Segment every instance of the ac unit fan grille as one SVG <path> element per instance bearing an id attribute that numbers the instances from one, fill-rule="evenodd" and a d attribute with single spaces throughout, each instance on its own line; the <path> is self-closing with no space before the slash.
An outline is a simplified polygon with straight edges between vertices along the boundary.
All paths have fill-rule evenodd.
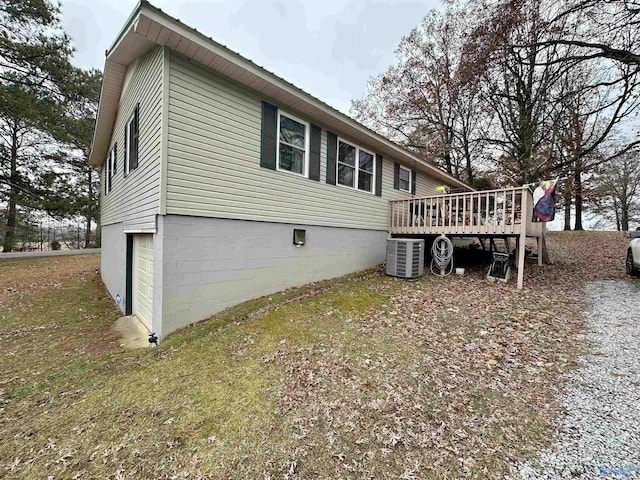
<path id="1" fill-rule="evenodd" d="M 420 255 L 421 251 L 421 243 L 414 243 L 413 246 L 412 268 L 411 272 L 411 276 L 414 277 L 421 275 L 420 271 L 421 263 Z"/>
<path id="2" fill-rule="evenodd" d="M 407 259 L 407 247 L 405 243 L 397 243 L 397 250 L 396 254 L 397 258 L 397 275 L 404 277 L 407 275 L 406 263 Z"/>

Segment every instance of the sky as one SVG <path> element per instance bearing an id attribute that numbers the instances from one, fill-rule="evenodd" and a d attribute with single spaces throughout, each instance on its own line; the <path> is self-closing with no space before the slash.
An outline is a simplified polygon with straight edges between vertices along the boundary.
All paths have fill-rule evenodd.
<path id="1" fill-rule="evenodd" d="M 362 96 L 365 92 L 368 79 L 385 71 L 395 60 L 394 52 L 402 37 L 419 24 L 427 13 L 440 5 L 439 0 L 170 0 L 151 0 L 152 4 L 178 19 L 341 111 L 348 114 L 351 100 Z M 103 69 L 105 52 L 110 47 L 136 5 L 136 0 L 60 0 L 62 7 L 62 23 L 76 50 L 74 62 L 78 67 Z"/>

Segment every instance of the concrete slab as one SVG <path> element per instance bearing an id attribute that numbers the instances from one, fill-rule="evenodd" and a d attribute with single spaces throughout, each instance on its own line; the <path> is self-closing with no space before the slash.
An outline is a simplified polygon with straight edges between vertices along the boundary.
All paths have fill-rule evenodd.
<path id="1" fill-rule="evenodd" d="M 149 332 L 143 323 L 135 315 L 118 318 L 113 327 L 111 328 L 121 335 L 121 345 L 127 349 L 131 349 L 146 348 L 150 346 L 148 339 Z"/>

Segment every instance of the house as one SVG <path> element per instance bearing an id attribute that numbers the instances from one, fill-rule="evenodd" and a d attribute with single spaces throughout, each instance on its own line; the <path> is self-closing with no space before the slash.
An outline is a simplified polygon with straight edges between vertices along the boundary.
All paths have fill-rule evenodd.
<path id="1" fill-rule="evenodd" d="M 471 188 L 271 73 L 142 0 L 107 53 L 95 133 L 89 162 L 101 170 L 102 279 L 125 314 L 135 314 L 160 337 L 237 303 L 294 286 L 368 268 L 384 261 L 391 201 L 435 195 L 438 184 L 467 191 Z"/>

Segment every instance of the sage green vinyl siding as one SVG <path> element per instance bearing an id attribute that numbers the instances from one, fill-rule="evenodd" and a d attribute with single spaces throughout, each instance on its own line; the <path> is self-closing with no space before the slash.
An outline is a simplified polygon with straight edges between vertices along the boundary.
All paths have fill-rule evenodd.
<path id="1" fill-rule="evenodd" d="M 279 171 L 260 168 L 261 101 L 268 99 L 233 82 L 210 70 L 172 54 L 168 56 L 170 67 L 169 77 L 167 182 L 166 201 L 167 214 L 185 215 L 383 230 L 387 230 L 388 200 L 412 197 L 393 188 L 393 159 L 385 157 L 383 163 L 382 197 L 344 187 L 326 184 L 327 129 L 322 125 L 320 182 Z M 435 182 L 418 172 L 417 194 L 435 194 Z M 293 109 L 281 106 L 283 110 L 314 124 L 314 119 L 301 116 Z"/>
<path id="2" fill-rule="evenodd" d="M 417 172 L 416 187 L 416 196 L 419 197 L 436 195 L 439 193 L 436 189 L 438 185 L 442 185 L 442 182 L 438 183 L 435 179 L 426 175 L 422 172 Z"/>
<path id="3" fill-rule="evenodd" d="M 155 229 L 156 216 L 160 211 L 160 173 L 162 121 L 162 76 L 164 57 L 163 47 L 157 47 L 141 57 L 133 66 L 133 70 L 121 98 L 109 149 L 110 152 L 117 141 L 117 169 L 112 181 L 112 189 L 108 194 L 104 195 L 104 183 L 101 189 L 101 224 L 106 225 L 123 221 L 125 230 L 136 231 Z M 139 122 L 139 136 L 138 167 L 124 176 L 125 141 L 124 132 L 126 123 L 130 120 L 137 103 L 140 103 Z"/>

